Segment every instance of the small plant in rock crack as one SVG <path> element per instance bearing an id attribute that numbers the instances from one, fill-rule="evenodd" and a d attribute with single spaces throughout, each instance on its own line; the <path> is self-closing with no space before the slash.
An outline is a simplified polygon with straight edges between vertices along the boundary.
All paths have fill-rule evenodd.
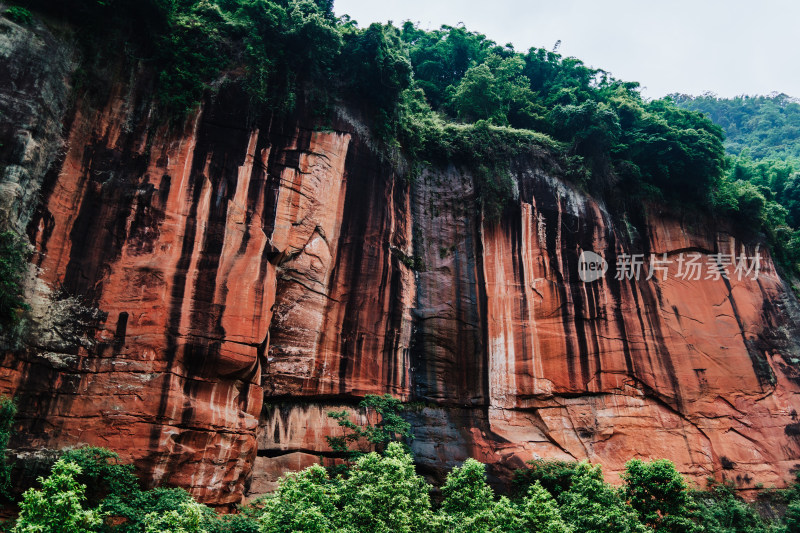
<path id="1" fill-rule="evenodd" d="M 346 410 L 328 412 L 328 417 L 334 419 L 343 430 L 343 436 L 327 436 L 326 440 L 333 451 L 344 455 L 351 462 L 366 452 L 370 447 L 379 452 L 384 452 L 390 442 L 396 442 L 414 438 L 411 429 L 410 423 L 405 420 L 401 413 L 405 410 L 404 403 L 388 394 L 382 395 L 368 395 L 359 403 L 359 407 L 365 411 L 367 423 L 361 426 L 350 419 L 350 413 Z M 378 415 L 378 421 L 374 424 L 370 422 L 370 411 Z"/>

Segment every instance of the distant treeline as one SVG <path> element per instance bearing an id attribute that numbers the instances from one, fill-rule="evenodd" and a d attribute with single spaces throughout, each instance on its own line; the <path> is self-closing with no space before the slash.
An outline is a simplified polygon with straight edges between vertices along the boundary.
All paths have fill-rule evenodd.
<path id="1" fill-rule="evenodd" d="M 683 108 L 707 114 L 713 122 L 723 128 L 726 137 L 724 144 L 727 151 L 734 156 L 746 155 L 756 161 L 769 160 L 790 160 L 797 161 L 800 157 L 800 99 L 793 98 L 785 94 L 775 94 L 767 96 L 739 96 L 732 98 L 719 98 L 710 92 L 696 97 L 678 94 L 672 96 L 676 103 Z"/>
<path id="2" fill-rule="evenodd" d="M 800 226 L 800 100 L 781 94 L 766 96 L 740 96 L 733 98 L 721 98 L 709 93 L 695 97 L 677 94 L 671 96 L 679 107 L 705 114 L 716 124 L 723 128 L 726 137 L 724 143 L 730 159 L 725 180 L 729 187 L 738 191 L 737 211 L 749 219 L 759 217 L 763 220 L 762 225 L 772 244 L 774 254 L 789 273 L 796 275 L 800 256 L 800 234 L 796 231 Z M 723 195 L 719 195 L 722 206 L 728 202 Z"/>

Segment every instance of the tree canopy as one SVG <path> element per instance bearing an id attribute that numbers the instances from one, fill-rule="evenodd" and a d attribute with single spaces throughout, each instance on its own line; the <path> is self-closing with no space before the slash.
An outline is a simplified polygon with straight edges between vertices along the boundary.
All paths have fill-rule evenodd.
<path id="1" fill-rule="evenodd" d="M 724 144 L 729 153 L 736 156 L 746 153 L 756 161 L 769 159 L 782 160 L 800 160 L 800 101 L 785 94 L 775 94 L 763 96 L 750 96 L 744 95 L 731 98 L 720 98 L 711 93 L 707 93 L 700 96 L 693 96 L 678 94 L 671 96 L 677 105 L 688 110 L 705 114 L 725 131 L 726 137 Z"/>
<path id="2" fill-rule="evenodd" d="M 585 463 L 536 461 L 518 472 L 521 490 L 512 496 L 500 495 L 487 484 L 486 465 L 469 458 L 449 472 L 437 498 L 432 497 L 435 488 L 417 473 L 411 453 L 398 442 L 390 442 L 383 453 L 372 452 L 362 455 L 344 471 L 316 465 L 282 477 L 276 491 L 239 509 L 239 514 L 220 516 L 179 489 L 156 488 L 145 492 L 130 484 L 131 469 L 119 463 L 115 453 L 94 447 L 72 450 L 56 461 L 48 478 L 39 478 L 40 487 L 25 492 L 13 531 L 23 533 L 286 533 L 522 533 L 534 531 L 544 533 L 792 533 L 797 531 L 800 490 L 797 485 L 783 491 L 772 491 L 760 504 L 787 508 L 786 515 L 765 519 L 757 512 L 758 507 L 738 499 L 730 485 L 715 482 L 705 492 L 690 488 L 673 464 L 665 460 L 628 462 L 619 488 L 604 482 L 601 467 Z M 105 496 L 98 503 L 86 497 L 88 484 L 104 486 Z M 111 484 L 113 475 L 122 477 L 122 484 Z"/>
<path id="3" fill-rule="evenodd" d="M 712 203 L 718 211 L 735 217 L 750 227 L 765 232 L 777 262 L 790 274 L 797 275 L 800 271 L 800 170 L 800 101 L 783 94 L 764 96 L 741 96 L 733 98 L 719 98 L 709 92 L 701 96 L 673 95 L 673 99 L 680 108 L 704 114 L 724 130 L 726 137 L 724 145 L 728 153 L 728 171 L 714 193 Z"/>
<path id="4" fill-rule="evenodd" d="M 514 188 L 508 186 L 508 160 L 542 146 L 561 161 L 562 170 L 592 192 L 631 200 L 631 206 L 643 197 L 708 206 L 725 170 L 722 130 L 701 114 L 676 107 L 670 98 L 647 102 L 640 94 L 637 83 L 617 80 L 604 71 L 586 66 L 580 60 L 537 48 L 521 52 L 458 25 L 428 31 L 406 21 L 399 28 L 391 24 L 372 24 L 363 28 L 346 16 L 334 17 L 330 0 L 72 0 L 56 3 L 39 0 L 26 0 L 27 6 L 61 15 L 79 26 L 89 63 L 110 54 L 108 41 L 123 41 L 132 59 L 143 60 L 157 70 L 156 92 L 163 111 L 180 117 L 226 83 L 239 84 L 249 96 L 254 118 L 262 114 L 288 113 L 300 106 L 322 114 L 333 103 L 357 104 L 389 151 L 400 149 L 413 165 L 447 162 L 468 167 L 478 176 L 479 205 L 490 218 L 499 216 L 506 201 L 514 197 Z M 467 141 L 463 150 L 451 139 L 454 132 Z"/>

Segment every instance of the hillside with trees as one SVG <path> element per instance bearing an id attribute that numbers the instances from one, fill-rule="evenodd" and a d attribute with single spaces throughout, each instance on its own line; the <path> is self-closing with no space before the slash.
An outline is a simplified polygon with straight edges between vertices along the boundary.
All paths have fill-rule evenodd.
<path id="1" fill-rule="evenodd" d="M 796 273 L 800 240 L 797 230 L 800 226 L 800 101 L 784 94 L 775 94 L 767 96 L 740 96 L 733 98 L 720 98 L 710 93 L 695 97 L 677 94 L 671 97 L 678 106 L 684 109 L 704 114 L 725 131 L 724 145 L 730 160 L 725 181 L 726 187 L 718 202 L 725 209 L 729 201 L 727 197 L 738 197 L 738 211 L 751 220 L 755 215 L 765 221 L 763 225 L 777 257 L 788 271 Z"/>
<path id="2" fill-rule="evenodd" d="M 668 99 L 647 102 L 638 91 L 638 83 L 619 80 L 574 58 L 535 48 L 523 52 L 495 43 L 476 31 L 448 26 L 428 32 L 407 21 L 400 27 L 375 23 L 363 28 L 347 16 L 335 17 L 329 0 L 179 0 L 114 1 L 76 0 L 56 3 L 40 0 L 29 0 L 25 6 L 74 23 L 85 53 L 83 75 L 93 91 L 102 86 L 103 70 L 120 48 L 128 51 L 129 61 L 144 61 L 157 71 L 155 90 L 165 117 L 179 118 L 224 83 L 240 84 L 251 101 L 253 116 L 288 113 L 299 106 L 312 107 L 322 116 L 335 102 L 354 103 L 366 110 L 389 151 L 397 147 L 414 165 L 444 157 L 477 168 L 488 165 L 500 179 L 486 186 L 487 201 L 499 200 L 506 192 L 502 159 L 542 145 L 561 157 L 572 178 L 594 192 L 624 190 L 628 199 L 646 194 L 705 206 L 723 173 L 725 164 L 722 131 L 700 114 L 679 109 Z"/>
<path id="3" fill-rule="evenodd" d="M 770 160 L 786 160 L 796 162 L 800 157 L 800 100 L 784 94 L 776 94 L 765 96 L 739 96 L 732 98 L 720 98 L 711 93 L 695 97 L 679 94 L 671 96 L 679 107 L 705 114 L 725 131 L 724 147 L 733 156 L 747 155 L 755 161 Z"/>
<path id="4" fill-rule="evenodd" d="M 424 166 L 452 163 L 469 168 L 475 176 L 479 207 L 488 218 L 498 218 L 515 191 L 509 175 L 509 160 L 543 147 L 558 162 L 563 174 L 589 192 L 605 199 L 616 213 L 639 210 L 643 201 L 697 210 L 738 219 L 743 226 L 766 234 L 780 265 L 793 272 L 797 263 L 797 203 L 794 182 L 783 192 L 791 171 L 771 164 L 767 170 L 743 158 L 734 163 L 725 154 L 723 129 L 735 123 L 745 136 L 735 135 L 727 142 L 730 149 L 752 142 L 752 136 L 765 137 L 751 149 L 754 156 L 796 153 L 797 147 L 779 149 L 770 135 L 755 132 L 759 124 L 787 124 L 782 130 L 787 143 L 797 136 L 797 104 L 779 97 L 748 102 L 747 112 L 764 116 L 762 122 L 744 119 L 734 112 L 703 115 L 699 100 L 643 99 L 637 82 L 620 80 L 575 58 L 535 47 L 521 52 L 458 25 L 428 31 L 406 21 L 400 26 L 375 23 L 363 28 L 347 16 L 335 17 L 330 0 L 160 0 L 99 2 L 95 0 L 72 0 L 55 4 L 44 0 L 28 0 L 26 6 L 72 22 L 84 52 L 83 81 L 91 91 L 103 90 L 104 69 L 118 49 L 127 50 L 128 61 L 143 61 L 156 71 L 154 87 L 165 120 L 177 120 L 224 84 L 238 84 L 249 97 L 253 119 L 266 115 L 283 115 L 302 106 L 325 118 L 332 106 L 352 104 L 365 112 L 388 157 L 407 162 L 412 173 Z M 754 173 L 761 179 L 739 179 Z"/>
<path id="5" fill-rule="evenodd" d="M 548 151 L 566 176 L 587 191 L 606 200 L 617 214 L 640 209 L 643 200 L 738 218 L 744 226 L 766 234 L 780 264 L 792 272 L 798 260 L 790 243 L 797 241 L 798 196 L 790 167 L 758 166 L 763 157 L 796 154 L 798 104 L 783 96 L 744 100 L 741 113 L 719 102 L 710 119 L 702 113 L 713 97 L 644 99 L 637 82 L 618 80 L 602 69 L 589 67 L 579 60 L 537 47 L 521 52 L 458 25 L 428 31 L 408 22 L 399 25 L 374 23 L 364 28 L 347 16 L 335 17 L 330 0 L 118 0 L 110 1 L 82 0 L 54 3 L 42 0 L 29 0 L 8 15 L 26 23 L 31 9 L 72 23 L 84 54 L 79 83 L 90 94 L 104 91 L 108 68 L 124 49 L 126 62 L 143 62 L 155 71 L 154 90 L 164 120 L 178 120 L 225 84 L 239 85 L 249 99 L 253 120 L 310 108 L 324 120 L 334 105 L 354 104 L 364 111 L 388 158 L 406 161 L 411 173 L 424 166 L 452 163 L 469 168 L 475 175 L 479 206 L 487 217 L 496 219 L 515 192 L 509 176 L 509 161 L 536 148 Z M 752 160 L 741 157 L 734 163 L 725 155 L 725 141 L 730 151 L 752 145 Z M 763 133 L 769 123 L 783 133 Z"/>

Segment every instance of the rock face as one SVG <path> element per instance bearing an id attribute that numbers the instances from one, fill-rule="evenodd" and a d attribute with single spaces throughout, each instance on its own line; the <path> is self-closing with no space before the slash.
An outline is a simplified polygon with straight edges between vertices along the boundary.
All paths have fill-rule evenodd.
<path id="1" fill-rule="evenodd" d="M 23 232 L 36 206 L 37 196 L 46 173 L 63 149 L 62 128 L 71 88 L 70 77 L 76 65 L 74 50 L 60 42 L 47 31 L 27 31 L 4 17 L 0 17 L 0 116 L 0 162 L 0 224 L 5 229 L 12 228 L 18 232 Z"/>
<path id="2" fill-rule="evenodd" d="M 436 477 L 470 456 L 491 464 L 494 478 L 503 479 L 530 458 L 586 459 L 601 463 L 613 480 L 630 458 L 668 458 L 693 479 L 725 476 L 746 490 L 758 482 L 782 486 L 800 461 L 800 344 L 800 307 L 758 240 L 698 216 L 680 218 L 649 206 L 636 221 L 610 215 L 602 203 L 572 188 L 534 157 L 513 163 L 520 196 L 498 221 L 482 219 L 470 176 L 454 167 L 427 171 L 414 181 L 403 178 L 374 149 L 367 130 L 343 108 L 325 129 L 302 109 L 286 119 L 249 120 L 242 95 L 229 88 L 177 127 L 155 120 L 146 71 L 140 71 L 135 84 L 116 82 L 99 105 L 77 99 L 69 112 L 57 97 L 44 103 L 63 114 L 63 137 L 44 127 L 41 152 L 61 155 L 28 167 L 24 187 L 5 169 L 3 205 L 26 206 L 38 197 L 36 208 L 5 209 L 11 225 L 25 227 L 35 249 L 30 285 L 31 319 L 20 349 L 5 349 L 0 367 L 0 393 L 16 395 L 21 410 L 12 447 L 20 458 L 83 444 L 103 445 L 134 461 L 148 483 L 184 486 L 202 501 L 224 507 L 272 489 L 280 474 L 332 455 L 324 437 L 338 431 L 327 411 L 352 407 L 363 395 L 388 393 L 421 406 L 411 414 L 417 437 L 412 444 L 422 471 Z M 761 258 L 758 275 L 720 277 L 687 281 L 678 277 L 679 258 L 697 253 L 704 265 L 722 253 Z M 608 274 L 588 284 L 578 278 L 580 252 L 597 251 L 611 264 Z M 0 86 L 0 104 L 13 108 L 39 105 L 37 84 L 18 89 Z M 614 279 L 615 266 L 627 253 L 645 256 L 641 279 Z M 69 61 L 63 68 L 27 73 L 41 83 L 68 88 Z M 646 280 L 652 254 L 671 265 Z M 12 35 L 24 31 L 4 20 Z"/>
<path id="3" fill-rule="evenodd" d="M 466 231 L 473 223 L 449 212 L 421 223 L 430 224 L 433 241 L 425 252 L 427 272 L 420 275 L 418 306 L 439 322 L 430 330 L 446 337 L 445 342 L 429 341 L 425 321 L 416 392 L 441 403 L 461 403 L 462 409 L 424 408 L 416 423 L 424 430 L 416 445 L 421 460 L 430 464 L 452 464 L 470 456 L 497 463 L 499 474 L 527 459 L 545 457 L 598 461 L 614 479 L 629 458 L 667 457 L 698 483 L 711 474 L 735 479 L 743 489 L 757 482 L 780 484 L 797 465 L 798 444 L 795 434 L 797 411 L 797 302 L 780 279 L 765 250 L 706 220 L 683 220 L 651 210 L 639 225 L 638 235 L 612 221 L 602 206 L 543 172 L 524 167 L 517 170 L 521 201 L 496 224 L 484 223 L 474 235 Z M 761 258 L 758 277 L 736 274 L 735 264 L 726 267 L 730 279 L 704 271 L 698 280 L 679 277 L 680 258 L 699 257 L 704 266 L 718 254 Z M 583 283 L 578 276 L 578 260 L 583 250 L 597 251 L 611 263 L 610 273 L 595 282 Z M 614 279 L 615 265 L 633 252 L 647 255 L 640 279 Z M 458 178 L 452 176 L 426 194 L 439 199 L 457 189 Z M 666 267 L 647 281 L 651 253 Z M 457 340 L 466 331 L 473 332 L 477 341 L 468 348 Z M 457 297 L 437 295 L 435 287 L 457 288 Z M 433 253 L 449 244 L 448 253 Z M 427 347 L 434 343 L 443 353 Z"/>

